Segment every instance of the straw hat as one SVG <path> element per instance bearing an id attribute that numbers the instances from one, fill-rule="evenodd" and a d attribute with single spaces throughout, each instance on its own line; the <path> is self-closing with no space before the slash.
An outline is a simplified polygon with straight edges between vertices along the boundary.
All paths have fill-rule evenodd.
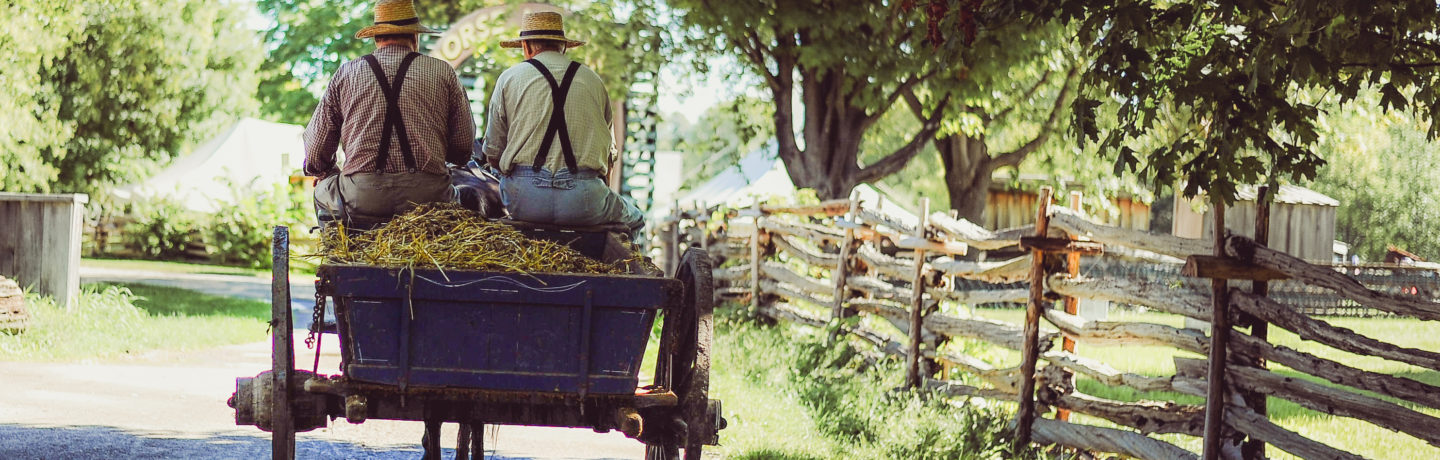
<path id="1" fill-rule="evenodd" d="M 401 34 L 439 34 L 440 31 L 426 27 L 420 24 L 415 9 L 413 0 L 381 0 L 374 6 L 374 25 L 362 29 L 354 35 L 358 39 L 368 38 L 380 35 Z"/>
<path id="2" fill-rule="evenodd" d="M 566 48 L 572 48 L 584 45 L 584 41 L 571 40 L 565 37 L 562 16 L 556 12 L 534 12 L 526 14 L 523 18 L 519 37 L 514 39 L 501 41 L 501 46 L 507 48 L 519 48 L 523 40 L 553 40 L 567 42 Z"/>

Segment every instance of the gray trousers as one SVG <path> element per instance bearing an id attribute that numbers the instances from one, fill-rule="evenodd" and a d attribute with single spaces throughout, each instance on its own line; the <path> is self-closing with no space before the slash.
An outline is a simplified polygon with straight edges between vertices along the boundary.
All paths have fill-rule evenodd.
<path id="1" fill-rule="evenodd" d="M 455 193 L 449 175 L 419 172 L 391 174 L 359 173 L 349 175 L 339 174 L 317 181 L 314 195 L 317 215 L 340 216 L 342 197 L 346 212 L 353 220 L 384 221 L 410 210 L 420 204 L 435 202 L 451 202 L 455 200 Z"/>
<path id="2" fill-rule="evenodd" d="M 566 168 L 553 173 L 546 169 L 536 172 L 527 167 L 519 167 L 501 178 L 501 198 L 513 218 L 521 221 L 568 226 L 589 226 L 613 224 L 621 224 L 631 229 L 633 235 L 644 226 L 644 215 L 636 206 L 609 189 L 599 177 L 598 171 L 584 170 L 572 175 Z"/>

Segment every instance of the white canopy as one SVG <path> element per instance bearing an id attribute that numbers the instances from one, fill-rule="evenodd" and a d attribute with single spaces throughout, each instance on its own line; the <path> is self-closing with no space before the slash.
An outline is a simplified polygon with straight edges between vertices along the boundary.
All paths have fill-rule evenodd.
<path id="1" fill-rule="evenodd" d="M 263 189 L 287 182 L 292 174 L 301 168 L 304 159 L 303 126 L 278 123 L 245 117 L 191 152 L 179 157 L 154 176 L 140 183 L 121 187 L 114 192 L 121 199 L 170 195 L 179 200 L 188 209 L 204 212 L 213 211 L 218 208 L 217 203 L 230 203 L 237 200 L 236 191 Z"/>

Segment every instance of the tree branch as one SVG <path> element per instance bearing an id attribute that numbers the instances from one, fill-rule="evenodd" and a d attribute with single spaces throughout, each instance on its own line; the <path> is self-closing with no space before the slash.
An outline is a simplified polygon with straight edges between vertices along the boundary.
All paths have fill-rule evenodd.
<path id="1" fill-rule="evenodd" d="M 1017 166 L 1022 160 L 1041 146 L 1055 130 L 1060 115 L 1072 89 L 1072 81 L 1078 73 L 1079 65 L 1071 67 L 1062 83 L 1062 89 L 1057 95 L 1047 119 L 1035 137 L 1016 150 L 997 155 L 992 162 L 995 168 L 1006 166 Z"/>
<path id="2" fill-rule="evenodd" d="M 917 120 L 922 120 L 926 119 L 923 113 L 923 106 L 916 95 L 914 94 L 913 88 L 904 92 L 903 96 L 908 106 Z"/>
<path id="3" fill-rule="evenodd" d="M 935 133 L 939 128 L 940 122 L 951 97 L 947 95 L 937 106 L 929 117 L 925 119 L 921 130 L 904 146 L 887 156 L 859 170 L 857 176 L 857 182 L 864 183 L 873 182 L 899 171 L 914 157 L 921 151 L 924 145 L 932 140 Z"/>
<path id="4" fill-rule="evenodd" d="M 936 66 L 928 72 L 922 75 L 913 75 L 904 81 L 893 91 L 887 96 L 883 105 L 872 114 L 866 114 L 862 122 L 861 127 L 862 131 L 866 130 L 874 123 L 905 93 L 912 90 L 915 86 L 937 74 L 940 66 Z"/>
<path id="5" fill-rule="evenodd" d="M 1025 91 L 1019 100 L 1027 100 L 1035 94 L 1049 79 L 1052 73 L 1051 69 L 1047 69 L 1031 88 Z M 988 125 L 989 122 L 1006 117 L 1020 104 L 1016 103 L 1009 106 L 992 116 L 987 116 L 983 118 L 984 122 Z"/>

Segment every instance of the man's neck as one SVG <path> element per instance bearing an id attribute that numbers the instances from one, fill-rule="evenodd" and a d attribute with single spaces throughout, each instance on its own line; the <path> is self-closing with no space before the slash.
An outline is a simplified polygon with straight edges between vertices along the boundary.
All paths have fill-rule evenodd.
<path id="1" fill-rule="evenodd" d="M 403 50 L 413 52 L 417 50 L 412 47 L 407 43 L 393 42 L 386 42 L 388 43 L 378 44 L 376 48 L 377 51 L 387 48 L 399 48 Z"/>

